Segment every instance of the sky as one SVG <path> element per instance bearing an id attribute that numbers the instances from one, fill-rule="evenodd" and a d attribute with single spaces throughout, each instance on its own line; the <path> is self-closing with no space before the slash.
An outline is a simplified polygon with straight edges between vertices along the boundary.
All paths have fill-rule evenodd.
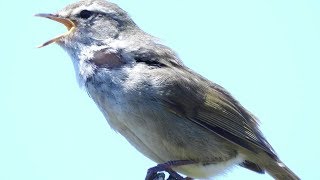
<path id="1" fill-rule="evenodd" d="M 122 0 L 112 0 L 128 12 L 137 24 L 145 31 L 161 39 L 163 43 L 175 50 L 186 65 L 210 80 L 223 86 L 248 109 L 261 120 L 260 128 L 283 162 L 303 179 L 320 179 L 318 171 L 320 148 L 319 112 L 320 92 L 319 80 L 320 76 L 320 0 L 274 0 L 176 1 L 166 0 L 156 1 L 138 0 L 134 1 Z M 57 11 L 73 1 L 68 0 L 50 1 L 35 0 L 31 1 L 12 1 L 0 1 L 2 9 L 0 13 L 0 83 L 0 180 L 71 180 L 144 179 L 147 168 L 156 165 L 137 151 L 120 135 L 113 131 L 86 92 L 78 87 L 70 58 L 58 45 L 54 44 L 40 49 L 35 47 L 66 30 L 64 26 L 50 20 L 33 17 L 37 13 L 49 13 Z M 215 179 L 237 180 L 242 179 L 252 179 L 271 180 L 271 176 L 258 174 L 236 166 Z"/>

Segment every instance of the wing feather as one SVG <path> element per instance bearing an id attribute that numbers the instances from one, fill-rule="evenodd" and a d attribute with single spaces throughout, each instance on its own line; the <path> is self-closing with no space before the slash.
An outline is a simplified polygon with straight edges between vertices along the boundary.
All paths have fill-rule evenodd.
<path id="1" fill-rule="evenodd" d="M 266 140 L 258 128 L 258 120 L 249 112 L 224 89 L 220 86 L 209 81 L 189 70 L 176 69 L 169 74 L 171 78 L 166 80 L 166 88 L 162 90 L 166 92 L 160 97 L 164 107 L 168 108 L 168 110 L 189 120 L 215 133 L 224 138 L 249 150 L 256 152 L 257 148 L 264 151 L 273 158 L 278 159 L 270 144 Z"/>

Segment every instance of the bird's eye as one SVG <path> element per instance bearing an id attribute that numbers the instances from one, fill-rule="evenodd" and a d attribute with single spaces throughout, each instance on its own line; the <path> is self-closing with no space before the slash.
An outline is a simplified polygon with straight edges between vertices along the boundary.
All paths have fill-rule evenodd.
<path id="1" fill-rule="evenodd" d="M 92 13 L 94 12 L 86 10 L 82 10 L 79 15 L 79 17 L 83 19 L 87 19 L 94 14 Z"/>

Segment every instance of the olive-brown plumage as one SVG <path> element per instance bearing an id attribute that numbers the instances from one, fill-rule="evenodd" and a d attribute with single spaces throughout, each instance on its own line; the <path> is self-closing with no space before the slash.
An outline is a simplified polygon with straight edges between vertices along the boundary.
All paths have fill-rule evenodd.
<path id="1" fill-rule="evenodd" d="M 111 127 L 120 133 L 137 149 L 147 157 L 162 165 L 150 169 L 147 178 L 153 177 L 152 171 L 163 168 L 177 178 L 181 178 L 173 170 L 194 178 L 208 178 L 220 173 L 234 165 L 239 165 L 259 173 L 267 172 L 276 179 L 290 179 L 295 180 L 300 179 L 281 162 L 275 152 L 259 130 L 257 119 L 229 94 L 225 89 L 187 68 L 170 48 L 161 44 L 154 38 L 141 30 L 124 11 L 115 4 L 101 0 L 88 0 L 78 2 L 70 5 L 55 14 L 38 14 L 40 16 L 52 19 L 66 25 L 69 31 L 62 35 L 47 42 L 43 46 L 56 42 L 68 52 L 73 62 L 79 84 L 84 87 L 104 115 Z"/>

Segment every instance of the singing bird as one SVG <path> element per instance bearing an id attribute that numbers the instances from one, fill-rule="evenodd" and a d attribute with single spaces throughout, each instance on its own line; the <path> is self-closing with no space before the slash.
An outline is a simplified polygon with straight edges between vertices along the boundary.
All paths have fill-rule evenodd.
<path id="1" fill-rule="evenodd" d="M 257 118 L 247 110 L 228 92 L 222 87 L 208 80 L 185 66 L 173 50 L 162 44 L 155 38 L 142 30 L 137 26 L 127 13 L 115 4 L 102 0 L 83 0 L 67 6 L 55 14 L 37 14 L 37 16 L 48 18 L 63 24 L 69 29 L 66 33 L 44 43 L 41 47 L 53 43 L 60 45 L 71 57 L 79 84 L 84 87 L 103 114 L 111 127 L 122 135 L 139 151 L 159 165 L 149 169 L 145 179 L 150 180 L 157 178 L 160 171 L 166 171 L 175 179 L 185 179 L 176 172 L 184 174 L 189 178 L 209 178 L 223 172 L 231 166 L 238 165 L 259 173 L 267 172 L 276 179 L 298 180 L 299 179 L 280 159 L 259 130 Z"/>

